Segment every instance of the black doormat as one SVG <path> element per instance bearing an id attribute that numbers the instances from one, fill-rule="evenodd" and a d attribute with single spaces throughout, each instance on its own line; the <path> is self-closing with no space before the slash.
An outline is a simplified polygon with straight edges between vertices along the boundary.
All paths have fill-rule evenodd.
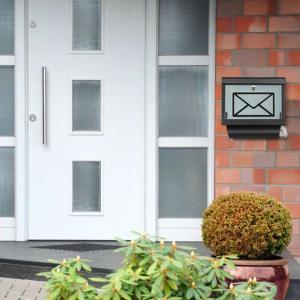
<path id="1" fill-rule="evenodd" d="M 106 244 L 102 244 L 82 243 L 77 243 L 75 244 L 63 244 L 51 245 L 47 245 L 32 247 L 33 248 L 45 249 L 52 250 L 71 251 L 74 252 L 85 252 L 94 251 L 107 250 L 111 250 L 119 248 L 119 246 Z"/>

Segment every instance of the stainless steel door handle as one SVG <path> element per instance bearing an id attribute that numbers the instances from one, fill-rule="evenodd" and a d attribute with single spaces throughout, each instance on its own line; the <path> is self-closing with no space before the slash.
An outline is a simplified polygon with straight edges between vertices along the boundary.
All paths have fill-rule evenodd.
<path id="1" fill-rule="evenodd" d="M 47 143 L 47 69 L 44 65 L 42 68 L 42 123 L 43 129 L 42 127 L 43 135 L 42 141 L 45 146 Z"/>

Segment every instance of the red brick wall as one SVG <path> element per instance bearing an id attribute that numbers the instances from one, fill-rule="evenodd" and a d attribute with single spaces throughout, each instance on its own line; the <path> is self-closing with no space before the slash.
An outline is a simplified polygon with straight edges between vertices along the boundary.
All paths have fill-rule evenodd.
<path id="1" fill-rule="evenodd" d="M 248 190 L 272 194 L 285 203 L 290 210 L 293 218 L 294 236 L 289 248 L 294 252 L 300 253 L 300 0 L 217 0 L 216 68 L 216 83 L 215 164 L 215 187 L 216 195 L 239 190 Z M 229 139 L 225 127 L 221 125 L 221 80 L 222 76 L 277 76 L 286 77 L 287 85 L 287 124 L 289 135 L 288 139 L 271 140 L 237 140 Z"/>

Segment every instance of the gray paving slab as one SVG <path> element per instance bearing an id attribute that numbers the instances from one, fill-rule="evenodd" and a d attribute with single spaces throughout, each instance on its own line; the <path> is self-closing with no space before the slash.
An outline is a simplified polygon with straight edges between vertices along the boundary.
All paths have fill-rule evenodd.
<path id="1" fill-rule="evenodd" d="M 37 300 L 46 299 L 46 291 L 44 285 L 46 284 L 43 282 L 38 282 L 29 280 L 25 280 L 5 278 L 0 278 L 0 299 L 7 300 Z"/>

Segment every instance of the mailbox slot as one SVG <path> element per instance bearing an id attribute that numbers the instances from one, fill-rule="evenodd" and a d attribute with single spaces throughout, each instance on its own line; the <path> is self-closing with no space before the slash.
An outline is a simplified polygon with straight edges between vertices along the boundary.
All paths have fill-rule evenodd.
<path id="1" fill-rule="evenodd" d="M 229 136 L 233 138 L 278 138 L 281 126 L 285 124 L 285 78 L 245 78 L 222 78 L 222 124 L 227 126 Z"/>

